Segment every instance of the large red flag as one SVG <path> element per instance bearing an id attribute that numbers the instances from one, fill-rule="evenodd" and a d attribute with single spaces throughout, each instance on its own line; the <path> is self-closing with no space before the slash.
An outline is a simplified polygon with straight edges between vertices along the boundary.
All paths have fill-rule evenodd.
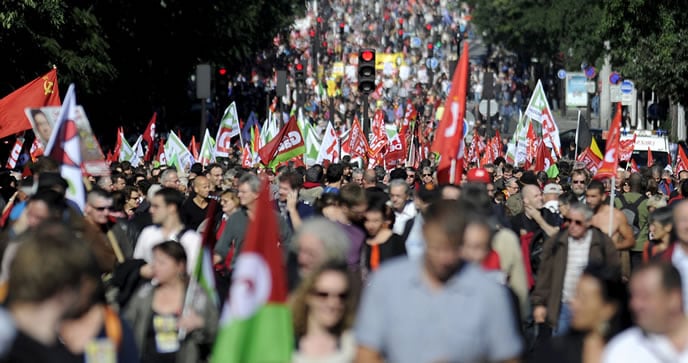
<path id="1" fill-rule="evenodd" d="M 600 167 L 595 176 L 596 179 L 612 178 L 616 176 L 616 171 L 620 154 L 620 133 L 622 112 L 621 103 L 618 103 L 616 113 L 610 127 L 606 147 L 604 158 Z"/>
<path id="2" fill-rule="evenodd" d="M 452 182 L 457 184 L 461 182 L 461 176 L 463 172 L 464 137 L 463 123 L 465 115 L 467 83 L 468 81 L 468 63 L 469 51 L 468 42 L 465 40 L 463 49 L 452 80 L 450 92 L 445 103 L 443 116 L 439 123 L 431 149 L 440 155 L 440 162 L 437 169 L 437 175 L 439 183 L 447 183 Z M 455 161 L 454 175 L 451 175 L 451 169 L 452 161 Z"/>
<path id="3" fill-rule="evenodd" d="M 677 161 L 675 167 L 675 176 L 679 173 L 684 170 L 688 170 L 688 158 L 682 146 L 678 145 Z"/>
<path id="4" fill-rule="evenodd" d="M 350 131 L 347 137 L 342 143 L 342 152 L 351 155 L 352 158 L 359 157 L 367 160 L 367 155 L 369 147 L 359 121 L 355 116 Z"/>
<path id="5" fill-rule="evenodd" d="M 282 161 L 288 160 L 295 156 L 302 154 L 305 150 L 305 145 L 295 117 L 292 116 L 289 121 L 280 131 L 275 137 L 262 148 L 258 152 L 262 163 L 267 166 L 278 163 Z"/>
<path id="6" fill-rule="evenodd" d="M 57 106 L 61 105 L 58 88 L 57 79 L 57 72 L 54 67 L 51 71 L 16 90 L 0 100 L 0 138 L 15 134 L 28 129 L 31 129 L 31 125 L 25 114 L 25 108 L 37 108 L 45 106 Z"/>
<path id="7" fill-rule="evenodd" d="M 146 129 L 142 137 L 147 143 L 147 149 L 146 153 L 144 157 L 144 161 L 150 161 L 153 155 L 154 145 L 154 141 L 156 133 L 156 128 L 157 112 L 154 113 L 146 128 Z"/>

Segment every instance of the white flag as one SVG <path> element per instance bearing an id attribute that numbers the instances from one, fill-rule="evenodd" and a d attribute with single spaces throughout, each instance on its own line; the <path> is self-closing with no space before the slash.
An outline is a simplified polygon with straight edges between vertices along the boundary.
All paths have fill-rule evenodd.
<path id="1" fill-rule="evenodd" d="M 207 129 L 206 128 L 204 135 L 199 156 L 198 162 L 202 164 L 204 167 L 210 163 L 214 162 L 213 150 L 215 146 L 215 141 L 211 138 Z"/>
<path id="2" fill-rule="evenodd" d="M 240 135 L 240 126 L 237 114 L 236 106 L 233 101 L 226 109 L 220 123 L 216 137 L 217 142 L 215 152 L 215 156 L 224 157 L 228 157 L 231 146 L 231 138 Z"/>
<path id="3" fill-rule="evenodd" d="M 64 99 L 58 116 L 54 125 L 50 139 L 44 153 L 60 163 L 60 168 L 61 176 L 67 181 L 68 187 L 66 191 L 66 198 L 71 200 L 77 204 L 82 212 L 85 205 L 86 192 L 82 178 L 81 165 L 82 161 L 81 148 L 81 143 L 78 129 L 74 121 L 77 117 L 77 108 L 74 87 L 71 83 Z"/>
<path id="4" fill-rule="evenodd" d="M 322 164 L 324 160 L 328 160 L 331 163 L 335 163 L 339 161 L 340 155 L 340 142 L 331 123 L 329 121 L 327 127 L 321 143 L 316 163 Z"/>
<path id="5" fill-rule="evenodd" d="M 170 132 L 164 148 L 165 157 L 168 164 L 176 161 L 176 166 L 177 170 L 187 172 L 193 163 L 193 155 L 184 144 L 177 136 L 174 132 Z"/>

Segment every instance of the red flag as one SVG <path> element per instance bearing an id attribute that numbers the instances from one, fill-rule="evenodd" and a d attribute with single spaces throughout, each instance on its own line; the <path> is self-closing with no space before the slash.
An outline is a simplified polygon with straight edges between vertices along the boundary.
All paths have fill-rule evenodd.
<path id="1" fill-rule="evenodd" d="M 153 154 L 154 147 L 154 143 L 156 132 L 156 128 L 157 112 L 154 112 L 153 116 L 149 122 L 143 135 L 143 140 L 147 142 L 147 150 L 144 156 L 144 161 L 150 161 Z"/>
<path id="2" fill-rule="evenodd" d="M 342 152 L 351 155 L 352 158 L 359 157 L 367 160 L 367 151 L 369 147 L 359 121 L 357 117 L 355 117 L 350 131 L 346 138 L 342 143 Z"/>
<path id="3" fill-rule="evenodd" d="M 262 163 L 266 165 L 276 161 L 278 163 L 282 161 L 290 159 L 297 155 L 291 155 L 305 150 L 305 145 L 295 117 L 292 116 L 289 121 L 280 131 L 275 137 L 262 148 L 258 152 Z M 275 160 L 278 155 L 282 155 L 286 159 L 282 160 Z"/>
<path id="4" fill-rule="evenodd" d="M 57 77 L 57 72 L 54 67 L 51 71 L 16 90 L 0 100 L 0 138 L 15 134 L 28 129 L 31 129 L 31 125 L 25 113 L 25 108 L 37 108 L 45 106 L 57 106 L 61 105 L 58 88 Z"/>
<path id="5" fill-rule="evenodd" d="M 618 103 L 616 113 L 610 127 L 607 141 L 605 154 L 601 166 L 594 177 L 598 179 L 615 177 L 620 153 L 620 133 L 622 112 L 621 103 Z"/>
<path id="6" fill-rule="evenodd" d="M 537 137 L 533 128 L 532 122 L 529 122 L 528 125 L 527 135 L 526 158 L 525 166 L 527 170 L 532 164 L 532 160 L 537 157 L 538 144 L 541 140 L 537 138 Z"/>
<path id="7" fill-rule="evenodd" d="M 388 143 L 388 139 L 387 134 L 385 128 L 384 118 L 384 114 L 382 110 L 378 109 L 375 113 L 373 119 L 371 123 L 371 132 L 372 136 L 369 142 L 369 149 L 368 156 L 373 157 L 383 152 L 383 150 Z"/>
<path id="8" fill-rule="evenodd" d="M 402 138 L 402 139 L 406 139 L 410 125 L 416 118 L 417 112 L 413 104 L 409 98 L 406 106 L 404 118 L 402 119 L 400 131 L 399 132 Z"/>
<path id="9" fill-rule="evenodd" d="M 43 146 L 36 136 L 34 140 L 32 145 L 30 149 L 30 153 L 31 159 L 35 162 L 37 158 L 43 155 Z"/>
<path id="10" fill-rule="evenodd" d="M 678 175 L 678 173 L 684 170 L 688 170 L 688 157 L 686 157 L 686 154 L 682 146 L 678 146 L 677 160 L 675 168 L 675 175 Z"/>
<path id="11" fill-rule="evenodd" d="M 619 159 L 623 161 L 626 161 L 630 159 L 634 150 L 637 135 L 634 134 L 632 139 L 621 140 L 620 143 L 620 154 Z"/>
<path id="12" fill-rule="evenodd" d="M 192 154 L 195 161 L 199 160 L 198 159 L 198 152 L 197 143 L 195 139 L 195 135 L 192 135 L 192 138 L 189 146 L 189 150 Z"/>
<path id="13" fill-rule="evenodd" d="M 541 141 L 538 146 L 537 154 L 536 158 L 535 167 L 535 171 L 546 171 L 550 166 L 554 164 L 554 160 L 552 158 L 552 154 L 550 149 L 545 145 L 544 141 Z"/>
<path id="14" fill-rule="evenodd" d="M 600 167 L 602 161 L 588 146 L 583 152 L 579 154 L 577 161 L 581 162 L 585 164 L 585 168 L 589 170 L 593 176 L 597 172 Z"/>
<path id="15" fill-rule="evenodd" d="M 0 228 L 3 228 L 6 224 L 8 219 L 15 204 L 17 193 L 19 192 L 15 192 L 14 194 L 9 200 L 4 208 L 0 217 Z"/>
<path id="16" fill-rule="evenodd" d="M 272 287 L 268 300 L 268 302 L 285 302 L 287 297 L 287 286 L 285 276 L 285 268 L 282 261 L 282 252 L 280 248 L 280 237 L 275 213 L 270 198 L 270 183 L 265 177 L 262 182 L 261 191 L 258 196 L 255 208 L 254 221 L 259 221 L 259 223 L 249 223 L 248 228 L 242 249 L 237 261 L 237 265 L 245 263 L 247 264 L 256 260 L 255 258 L 249 259 L 247 257 L 255 256 L 261 259 L 266 264 L 267 270 L 264 271 L 269 273 Z M 245 257 L 247 261 L 242 261 Z"/>
<path id="17" fill-rule="evenodd" d="M 495 130 L 495 135 L 493 138 L 493 142 L 492 146 L 493 150 L 493 154 L 494 158 L 501 157 L 504 153 L 503 148 L 503 144 L 499 130 Z"/>
<path id="18" fill-rule="evenodd" d="M 112 157 L 111 162 L 115 162 L 119 160 L 119 157 L 121 149 L 122 141 L 123 130 L 121 127 L 117 129 L 117 140 L 116 144 L 112 153 Z"/>
<path id="19" fill-rule="evenodd" d="M 166 166 L 166 157 L 164 151 L 164 143 L 162 139 L 163 138 L 159 139 L 158 152 L 156 159 L 160 164 L 165 164 Z"/>
<path id="20" fill-rule="evenodd" d="M 463 50 L 452 80 L 450 92 L 446 100 L 444 110 L 443 116 L 439 123 L 431 150 L 437 153 L 441 156 L 437 170 L 438 182 L 445 183 L 453 182 L 457 184 L 461 182 L 461 176 L 463 172 L 464 137 L 463 123 L 466 109 L 466 94 L 468 78 L 468 72 L 469 42 L 465 41 Z M 455 166 L 454 175 L 450 175 L 452 162 L 455 161 Z"/>
<path id="21" fill-rule="evenodd" d="M 252 167 L 253 165 L 252 154 L 247 143 L 246 143 L 242 149 L 242 167 L 247 168 L 247 169 Z"/>
<path id="22" fill-rule="evenodd" d="M 23 138 L 17 138 L 8 158 L 6 168 L 9 169 L 14 169 L 16 165 L 18 159 L 20 155 L 24 140 Z"/>
<path id="23" fill-rule="evenodd" d="M 631 166 L 630 168 L 632 173 L 637 173 L 639 172 L 639 168 L 638 168 L 637 164 L 634 159 L 632 159 L 630 160 Z"/>
<path id="24" fill-rule="evenodd" d="M 650 147 L 648 147 L 647 162 L 647 166 L 649 167 L 653 166 L 654 162 L 653 156 Z"/>

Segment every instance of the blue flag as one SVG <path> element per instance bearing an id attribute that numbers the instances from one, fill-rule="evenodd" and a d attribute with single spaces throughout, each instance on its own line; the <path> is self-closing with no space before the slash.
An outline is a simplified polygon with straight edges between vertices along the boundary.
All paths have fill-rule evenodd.
<path id="1" fill-rule="evenodd" d="M 251 112 L 246 123 L 245 124 L 242 130 L 242 139 L 245 143 L 250 142 L 251 138 L 251 131 L 254 125 L 258 125 L 259 131 L 261 128 L 261 126 L 255 113 Z"/>

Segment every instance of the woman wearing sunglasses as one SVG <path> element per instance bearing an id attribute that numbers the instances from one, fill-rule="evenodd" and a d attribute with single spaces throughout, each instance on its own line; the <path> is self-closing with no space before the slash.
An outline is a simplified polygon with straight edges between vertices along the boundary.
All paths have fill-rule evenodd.
<path id="1" fill-rule="evenodd" d="M 324 264 L 303 281 L 293 296 L 291 303 L 294 324 L 295 342 L 294 363 L 339 363 L 352 362 L 355 354 L 355 343 L 351 329 L 356 309 L 358 293 L 345 263 L 329 262 Z"/>

